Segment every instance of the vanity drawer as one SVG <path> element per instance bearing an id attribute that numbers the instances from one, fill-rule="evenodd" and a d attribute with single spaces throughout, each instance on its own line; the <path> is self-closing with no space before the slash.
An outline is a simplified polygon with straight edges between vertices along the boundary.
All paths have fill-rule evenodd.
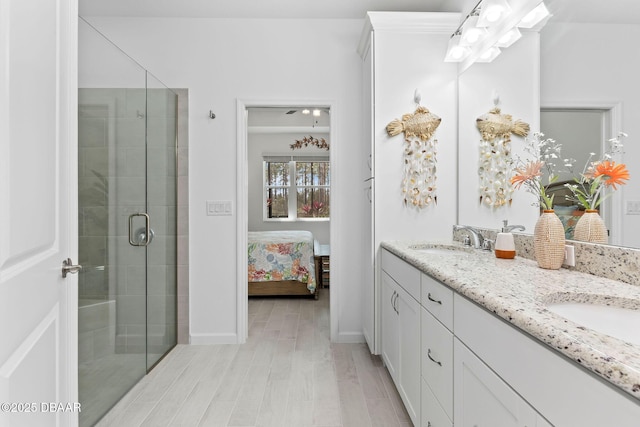
<path id="1" fill-rule="evenodd" d="M 421 425 L 423 427 L 453 427 L 453 424 L 438 402 L 436 398 L 424 379 L 422 379 L 422 403 L 421 412 L 422 416 Z"/>
<path id="2" fill-rule="evenodd" d="M 446 327 L 450 330 L 453 330 L 453 290 L 442 284 L 426 274 L 421 273 L 421 305 L 425 308 Z"/>
<path id="3" fill-rule="evenodd" d="M 440 404 L 450 418 L 453 418 L 453 334 L 446 328 L 433 316 L 428 311 L 423 308 L 421 311 L 421 370 L 422 376 L 431 389 Z"/>
<path id="4" fill-rule="evenodd" d="M 413 297 L 416 301 L 420 301 L 421 272 L 417 269 L 409 264 L 405 261 L 388 251 L 383 249 L 381 253 L 381 263 L 382 269 L 390 276 Z"/>

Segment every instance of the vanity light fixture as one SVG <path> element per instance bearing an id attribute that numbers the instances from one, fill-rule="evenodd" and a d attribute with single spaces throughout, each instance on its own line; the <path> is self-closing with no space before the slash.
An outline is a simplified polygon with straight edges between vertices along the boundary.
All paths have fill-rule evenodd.
<path id="1" fill-rule="evenodd" d="M 314 109 L 313 112 L 313 116 L 315 117 L 319 117 L 321 114 L 321 110 L 319 109 Z"/>
<path id="2" fill-rule="evenodd" d="M 546 17 L 550 16 L 550 12 L 545 5 L 544 2 L 540 2 L 540 4 L 532 10 L 522 19 L 518 25 L 518 27 L 525 28 L 532 28 L 541 22 Z"/>
<path id="3" fill-rule="evenodd" d="M 510 46 L 523 36 L 517 27 L 526 28 L 534 28 L 550 15 L 543 1 L 529 0 L 520 0 L 516 3 L 512 0 L 511 5 L 505 0 L 480 0 L 464 19 L 450 38 L 444 62 L 461 62 L 464 70 L 474 62 L 490 62 L 500 54 L 500 48 L 505 48 Z"/>
<path id="4" fill-rule="evenodd" d="M 515 27 L 503 34 L 497 41 L 494 46 L 502 48 L 505 48 L 510 46 L 523 36 L 517 27 Z"/>
<path id="5" fill-rule="evenodd" d="M 460 45 L 460 41 L 461 35 L 459 31 L 450 37 L 447 52 L 445 58 L 445 62 L 458 62 L 462 61 L 468 57 L 472 50 L 468 47 Z"/>
<path id="6" fill-rule="evenodd" d="M 487 29 L 483 27 L 479 27 L 476 25 L 480 16 L 469 16 L 465 22 L 463 23 L 460 41 L 460 46 L 472 46 L 480 42 L 486 37 L 487 33 Z"/>
<path id="7" fill-rule="evenodd" d="M 486 63 L 491 62 L 499 55 L 500 55 L 501 51 L 498 47 L 493 46 L 483 52 L 476 60 L 476 62 L 482 63 Z"/>
<path id="8" fill-rule="evenodd" d="M 310 110 L 305 108 L 305 109 L 302 110 L 302 114 L 306 115 L 310 114 Z"/>
<path id="9" fill-rule="evenodd" d="M 506 0 L 483 0 L 481 4 L 479 18 L 476 24 L 478 26 L 485 27 L 489 27 L 496 24 L 511 12 L 511 8 Z"/>

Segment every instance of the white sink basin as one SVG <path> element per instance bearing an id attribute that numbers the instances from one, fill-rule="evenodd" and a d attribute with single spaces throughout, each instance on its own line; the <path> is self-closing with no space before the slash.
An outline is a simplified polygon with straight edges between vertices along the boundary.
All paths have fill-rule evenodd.
<path id="1" fill-rule="evenodd" d="M 547 309 L 573 322 L 583 326 L 636 345 L 640 345 L 640 310 L 610 306 L 605 306 L 593 304 L 572 302 L 547 304 Z"/>

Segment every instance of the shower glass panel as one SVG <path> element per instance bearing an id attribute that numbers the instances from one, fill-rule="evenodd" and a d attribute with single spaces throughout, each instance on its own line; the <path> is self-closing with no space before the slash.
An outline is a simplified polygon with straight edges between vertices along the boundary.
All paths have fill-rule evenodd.
<path id="1" fill-rule="evenodd" d="M 155 240 L 148 246 L 147 271 L 147 366 L 152 367 L 177 341 L 177 257 L 176 250 L 177 222 L 176 167 L 177 129 L 176 125 L 177 109 L 177 95 L 148 72 L 146 93 L 147 111 L 147 210 L 153 220 L 152 225 Z"/>
<path id="2" fill-rule="evenodd" d="M 82 18 L 79 23 L 79 77 L 78 110 L 79 256 L 83 269 L 79 277 L 78 345 L 80 426 L 92 426 L 135 385 L 161 357 L 176 344 L 176 213 L 176 165 L 176 95 L 85 22 Z"/>

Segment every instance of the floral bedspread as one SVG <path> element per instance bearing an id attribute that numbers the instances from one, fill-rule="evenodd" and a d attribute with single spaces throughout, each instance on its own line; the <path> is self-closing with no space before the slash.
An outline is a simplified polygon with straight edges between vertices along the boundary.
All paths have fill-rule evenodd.
<path id="1" fill-rule="evenodd" d="M 268 231 L 264 232 L 248 232 L 248 282 L 297 280 L 306 284 L 311 294 L 315 292 L 314 242 L 312 233 L 307 231 Z"/>

